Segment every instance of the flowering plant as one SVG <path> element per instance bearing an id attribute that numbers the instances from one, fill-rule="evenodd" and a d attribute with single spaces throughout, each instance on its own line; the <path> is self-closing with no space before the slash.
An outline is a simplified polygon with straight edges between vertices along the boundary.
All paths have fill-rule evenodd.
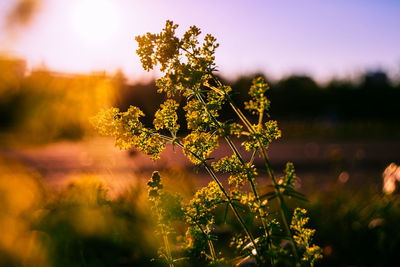
<path id="1" fill-rule="evenodd" d="M 290 210 L 286 203 L 286 197 L 303 199 L 303 195 L 295 190 L 294 184 L 296 180 L 293 164 L 287 163 L 284 177 L 278 178 L 272 169 L 267 153 L 268 145 L 282 135 L 275 120 L 266 120 L 271 101 L 265 96 L 269 86 L 261 77 L 254 79 L 249 91 L 250 99 L 244 107 L 259 119 L 253 124 L 232 99 L 232 89 L 220 81 L 214 73 L 216 69 L 214 53 L 218 45 L 212 35 L 205 35 L 203 43 L 199 41 L 200 29 L 193 25 L 180 39 L 175 32 L 178 26 L 171 21 L 167 21 L 164 29 L 158 34 L 149 33 L 136 37 L 139 47 L 137 51 L 144 69 L 148 71 L 159 65 L 163 75 L 157 82 L 158 92 L 166 94 L 166 100 L 155 114 L 154 127 L 148 129 L 139 121 L 144 114 L 139 108 L 131 106 L 127 111 L 122 112 L 115 108 L 103 111 L 94 118 L 94 125 L 101 134 L 115 136 L 117 146 L 122 149 L 135 148 L 149 155 L 152 160 L 157 160 L 168 142 L 183 149 L 183 152 L 193 164 L 200 165 L 210 174 L 212 180 L 208 185 L 197 192 L 189 203 L 183 204 L 181 200 L 164 192 L 159 174 L 154 173 L 149 183 L 149 196 L 155 208 L 164 242 L 164 246 L 160 254 L 170 266 L 174 266 L 180 258 L 171 249 L 169 238 L 171 231 L 168 220 L 184 220 L 187 226 L 186 244 L 182 249 L 185 255 L 191 257 L 202 257 L 207 264 L 240 264 L 249 260 L 261 266 L 273 266 L 286 263 L 313 266 L 315 261 L 321 257 L 321 249 L 312 243 L 313 230 L 304 227 L 308 220 L 305 210 L 301 209 Z M 237 258 L 227 259 L 215 249 L 214 243 L 219 240 L 215 232 L 215 210 L 222 205 L 230 208 L 242 230 L 232 237 L 231 246 L 237 249 Z M 183 97 L 188 133 L 180 136 L 177 111 L 180 104 L 175 100 L 177 96 Z M 232 154 L 216 161 L 208 157 L 223 139 L 232 150 Z M 238 122 L 224 121 L 218 116 L 221 109 L 230 107 L 238 118 Z M 252 154 L 250 161 L 245 161 L 232 139 L 245 137 L 242 146 Z M 271 187 L 261 188 L 256 184 L 260 172 L 267 173 L 271 181 Z M 242 209 L 252 216 L 259 229 L 252 229 L 244 218 Z M 168 198 L 172 201 L 177 212 L 167 212 L 163 198 Z M 264 167 L 259 170 L 254 167 L 254 160 L 257 155 L 263 159 Z M 230 174 L 225 187 L 216 173 L 226 173 Z M 273 202 L 277 203 L 280 216 L 275 215 Z M 258 191 L 269 189 L 262 197 Z"/>

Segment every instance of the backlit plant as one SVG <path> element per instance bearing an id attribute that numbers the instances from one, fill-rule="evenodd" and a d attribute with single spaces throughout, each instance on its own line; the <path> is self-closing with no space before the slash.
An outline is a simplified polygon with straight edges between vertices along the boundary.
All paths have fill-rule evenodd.
<path id="1" fill-rule="evenodd" d="M 122 149 L 128 149 L 132 147 L 149 155 L 152 160 L 157 160 L 168 143 L 181 148 L 186 156 L 193 164 L 202 166 L 210 174 L 212 181 L 205 187 L 199 190 L 187 204 L 175 205 L 178 200 L 174 199 L 175 212 L 167 212 L 165 205 L 161 208 L 161 199 L 164 195 L 159 175 L 155 173 L 149 183 L 150 199 L 154 205 L 165 247 L 159 253 L 169 266 L 174 266 L 179 259 L 183 261 L 191 257 L 198 257 L 212 265 L 236 265 L 253 262 L 259 266 L 294 265 L 313 266 L 315 261 L 321 257 L 321 249 L 311 243 L 314 231 L 304 227 L 308 220 L 303 209 L 290 210 L 286 203 L 287 197 L 303 199 L 302 194 L 296 191 L 294 184 L 296 179 L 293 164 L 288 163 L 283 177 L 277 178 L 271 167 L 267 153 L 268 145 L 282 135 L 275 120 L 266 120 L 270 102 L 265 94 L 269 87 L 262 77 L 254 79 L 249 91 L 250 100 L 244 103 L 245 109 L 258 118 L 254 124 L 243 112 L 232 99 L 232 89 L 220 81 L 215 75 L 216 68 L 214 52 L 218 45 L 214 37 L 207 33 L 202 44 L 199 39 L 201 30 L 193 25 L 180 39 L 175 32 L 178 26 L 171 21 L 167 21 L 164 29 L 158 34 L 148 34 L 136 37 L 139 46 L 137 53 L 140 57 L 143 68 L 148 71 L 159 65 L 163 75 L 157 82 L 158 92 L 165 93 L 167 99 L 155 114 L 154 127 L 150 128 L 144 126 L 139 120 L 144 114 L 139 108 L 131 106 L 127 111 L 123 112 L 115 108 L 102 111 L 93 120 L 95 126 L 101 134 L 115 136 L 117 146 Z M 229 207 L 242 230 L 232 237 L 231 248 L 232 254 L 225 256 L 216 250 L 215 243 L 219 241 L 216 231 L 215 210 L 222 206 Z M 172 251 L 169 238 L 172 222 L 167 220 L 184 220 L 187 226 L 184 244 L 174 244 L 181 251 Z M 227 142 L 233 153 L 217 161 L 209 157 L 212 152 L 217 149 L 220 141 Z M 182 96 L 188 132 L 180 133 L 177 112 L 180 104 L 175 100 Z M 238 122 L 220 120 L 219 112 L 224 108 L 230 109 L 238 116 Z M 243 138 L 242 146 L 252 155 L 247 162 L 232 139 Z M 268 174 L 271 182 L 271 186 L 257 185 L 257 176 Z M 263 158 L 264 166 L 259 170 L 255 168 L 254 161 L 257 156 Z M 229 177 L 226 182 L 217 177 L 217 173 L 228 173 Z M 249 216 L 253 218 L 252 226 L 247 219 Z M 182 216 L 170 216 L 182 213 Z"/>

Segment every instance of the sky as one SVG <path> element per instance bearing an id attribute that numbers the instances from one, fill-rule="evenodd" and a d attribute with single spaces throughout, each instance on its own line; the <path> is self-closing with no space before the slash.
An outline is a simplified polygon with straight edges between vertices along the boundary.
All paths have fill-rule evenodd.
<path id="1" fill-rule="evenodd" d="M 157 76 L 156 72 L 146 73 L 142 70 L 139 59 L 135 52 L 137 46 L 134 37 L 149 32 L 159 32 L 163 27 L 167 18 L 180 25 L 178 34 L 182 34 L 191 25 L 195 25 L 202 29 L 202 33 L 210 33 L 215 36 L 220 44 L 216 54 L 216 62 L 221 75 L 230 78 L 262 71 L 269 77 L 277 79 L 294 73 L 310 75 L 321 81 L 327 80 L 333 77 L 349 77 L 367 70 L 385 70 L 394 75 L 400 73 L 400 0 L 246 0 L 205 0 L 199 1 L 175 0 L 0 0 L 0 52 L 27 59 L 29 67 L 45 66 L 51 70 L 76 73 L 106 70 L 109 74 L 121 69 L 131 80 Z M 15 20 L 10 23 L 10 15 L 18 2 L 29 2 L 37 4 L 32 9 L 32 16 L 24 20 Z"/>

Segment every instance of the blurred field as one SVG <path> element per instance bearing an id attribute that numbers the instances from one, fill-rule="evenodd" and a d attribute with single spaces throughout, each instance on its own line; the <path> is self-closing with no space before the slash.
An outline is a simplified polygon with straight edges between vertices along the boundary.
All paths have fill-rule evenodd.
<path id="1" fill-rule="evenodd" d="M 0 266 L 160 266 L 159 262 L 150 261 L 155 257 L 160 242 L 154 232 L 156 225 L 147 198 L 147 192 L 145 185 L 150 170 L 137 173 L 140 156 L 124 154 L 118 157 L 122 152 L 111 151 L 111 155 L 116 156 L 116 161 L 104 166 L 107 156 L 92 159 L 97 165 L 81 169 L 78 158 L 63 162 L 62 157 L 49 157 L 49 152 L 68 144 L 51 146 L 44 150 L 7 153 L 0 158 L 0 225 L 3 230 L 0 240 Z M 329 187 L 321 188 L 317 182 L 314 188 L 307 187 L 307 195 L 310 201 L 305 203 L 292 203 L 293 207 L 300 204 L 310 209 L 311 225 L 317 229 L 316 241 L 323 249 L 325 255 L 320 266 L 395 266 L 398 260 L 397 255 L 400 244 L 399 232 L 395 230 L 400 219 L 400 200 L 398 195 L 384 195 L 381 190 L 381 183 L 377 180 L 375 185 L 369 181 L 358 187 L 352 186 L 339 177 L 329 182 Z M 169 168 L 160 170 L 167 189 L 181 193 L 186 200 L 196 189 L 201 181 L 190 171 Z M 224 225 L 221 211 L 217 216 L 216 232 L 221 232 L 222 236 L 216 243 L 217 249 L 227 250 L 227 240 L 223 239 L 224 233 L 235 230 Z M 62 179 L 62 185 L 54 186 L 54 179 Z M 182 266 L 202 266 L 185 262 Z M 111 148 L 111 142 L 102 140 L 99 144 L 108 144 Z M 129 165 L 132 169 L 124 169 Z M 102 172 L 103 168 L 110 172 Z M 69 152 L 71 157 L 75 152 Z"/>
<path id="2" fill-rule="evenodd" d="M 169 147 L 164 151 L 160 161 L 153 162 L 145 155 L 132 151 L 121 151 L 115 148 L 111 138 L 93 138 L 77 142 L 66 141 L 28 149 L 2 149 L 3 162 L 14 171 L 3 172 L 3 181 L 13 181 L 13 185 L 8 185 L 5 190 L 14 197 L 3 205 L 2 210 L 15 209 L 14 205 L 19 205 L 21 196 L 13 192 L 21 188 L 23 196 L 27 191 L 34 196 L 26 200 L 29 214 L 39 214 L 32 218 L 16 215 L 15 221 L 22 220 L 24 227 L 21 233 L 10 233 L 16 241 L 23 234 L 32 239 L 34 249 L 30 257 L 5 249 L 4 254 L 13 253 L 4 266 L 24 261 L 43 262 L 49 266 L 152 266 L 159 266 L 159 263 L 150 261 L 156 254 L 159 241 L 154 233 L 156 225 L 150 212 L 145 183 L 153 170 L 160 170 L 168 189 L 183 194 L 187 200 L 198 187 L 207 183 L 211 179 L 200 169 L 193 168 L 180 151 Z M 397 262 L 397 252 L 400 247 L 400 237 L 395 230 L 400 219 L 400 200 L 398 195 L 385 195 L 382 191 L 382 172 L 391 161 L 396 159 L 400 146 L 399 142 L 349 142 L 319 142 L 291 141 L 272 144 L 269 151 L 272 163 L 279 171 L 287 159 L 295 162 L 302 192 L 306 193 L 310 202 L 292 203 L 293 207 L 300 205 L 309 208 L 312 226 L 317 229 L 316 242 L 325 250 L 321 266 L 392 266 Z M 219 151 L 212 156 L 218 157 L 229 149 L 222 144 Z M 216 231 L 231 231 L 223 225 L 219 225 Z M 263 178 L 258 182 L 269 184 L 268 179 Z M 216 243 L 223 248 L 228 244 Z"/>
<path id="3" fill-rule="evenodd" d="M 77 142 L 65 141 L 38 147 L 14 149 L 0 149 L 0 155 L 15 159 L 40 172 L 47 184 L 58 188 L 64 186 L 77 175 L 88 173 L 93 173 L 102 177 L 103 181 L 117 187 L 123 188 L 136 180 L 139 173 L 149 176 L 153 170 L 165 170 L 174 169 L 192 173 L 202 178 L 197 180 L 208 179 L 207 173 L 200 169 L 195 174 L 193 165 L 187 160 L 179 148 L 174 150 L 171 145 L 162 153 L 161 159 L 155 162 L 151 161 L 148 156 L 135 151 L 121 151 L 114 147 L 114 142 L 112 138 L 100 138 L 96 137 Z M 355 185 L 367 183 L 372 185 L 381 186 L 382 180 L 381 175 L 386 166 L 397 159 L 400 148 L 400 142 L 372 142 L 310 142 L 297 140 L 297 141 L 276 142 L 271 145 L 269 151 L 271 162 L 277 170 L 283 169 L 286 162 L 291 161 L 295 163 L 297 174 L 305 183 L 309 184 L 305 188 L 309 187 L 310 183 L 319 188 L 327 187 L 332 183 L 341 182 L 338 176 L 345 175 L 347 179 L 341 181 Z M 229 147 L 221 140 L 220 148 L 211 155 L 217 159 L 231 152 Z M 261 159 L 255 159 L 255 165 L 262 165 Z M 250 157 L 243 149 L 241 153 Z"/>

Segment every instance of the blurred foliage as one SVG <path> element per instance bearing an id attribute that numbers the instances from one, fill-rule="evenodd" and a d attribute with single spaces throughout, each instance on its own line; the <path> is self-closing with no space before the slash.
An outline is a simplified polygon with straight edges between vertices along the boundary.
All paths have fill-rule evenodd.
<path id="1" fill-rule="evenodd" d="M 23 60 L 7 59 L 1 58 L 0 63 L 0 130 L 10 133 L 15 140 L 30 142 L 46 142 L 62 138 L 76 139 L 81 137 L 91 129 L 87 119 L 103 107 L 111 106 L 115 102 L 116 96 L 115 82 L 104 74 L 80 75 L 68 75 L 60 73 L 54 73 L 47 70 L 36 70 L 26 76 L 25 71 L 25 64 Z"/>
<path id="2" fill-rule="evenodd" d="M 378 70 L 365 73 L 359 76 L 359 80 L 333 79 L 324 85 L 320 85 L 309 76 L 301 75 L 291 75 L 274 82 L 269 82 L 271 86 L 270 96 L 273 107 L 270 115 L 279 119 L 312 119 L 329 121 L 333 122 L 338 121 L 345 121 L 357 119 L 373 120 L 374 119 L 389 121 L 395 120 L 398 115 L 396 108 L 396 100 L 400 94 L 400 83 L 390 80 L 386 73 Z M 251 79 L 259 74 L 240 77 L 232 83 L 233 91 L 238 92 L 236 98 L 241 99 L 246 97 L 247 88 L 251 85 Z"/>
<path id="3" fill-rule="evenodd" d="M 133 188 L 124 193 L 116 199 L 112 200 L 108 199 L 107 190 L 103 184 L 95 177 L 85 176 L 78 179 L 72 183 L 44 207 L 44 214 L 34 227 L 49 236 L 47 247 L 50 262 L 52 266 L 119 266 L 146 265 L 157 250 L 153 248 L 158 242 L 152 238 L 150 230 L 153 224 L 147 213 L 147 204 L 144 198 L 142 187 Z"/>
<path id="4" fill-rule="evenodd" d="M 140 181 L 113 198 L 110 197 L 108 188 L 96 175 L 84 175 L 78 176 L 60 191 L 48 190 L 39 174 L 10 159 L 0 158 L 0 245 L 0 266 L 164 266 L 159 262 L 150 260 L 157 257 L 157 249 L 162 241 L 154 235 L 157 223 L 147 198 L 147 191 L 145 183 Z M 353 188 L 345 184 L 337 184 L 323 191 L 308 192 L 309 200 L 306 204 L 311 219 L 309 223 L 310 227 L 318 229 L 314 238 L 323 250 L 324 257 L 316 266 L 397 266 L 400 245 L 400 234 L 397 230 L 400 219 L 400 195 L 386 195 L 374 188 L 364 186 Z M 231 234 L 241 227 L 234 223 L 225 224 L 226 220 L 235 221 L 232 213 L 225 214 L 225 209 L 221 207 L 215 211 L 215 232 L 219 237 L 215 248 L 229 254 L 228 245 Z M 170 170 L 163 173 L 166 188 L 190 197 L 195 190 L 195 186 L 189 175 L 181 170 Z M 201 266 L 201 262 L 190 262 L 194 266 Z M 251 216 L 244 218 L 251 225 Z M 189 266 L 186 261 L 182 266 Z"/>
<path id="5" fill-rule="evenodd" d="M 40 214 L 40 208 L 44 205 L 46 194 L 44 186 L 41 181 L 39 174 L 25 168 L 12 160 L 0 158 L 0 227 L 1 231 L 0 240 L 0 266 L 48 266 L 47 252 L 43 242 L 47 238 L 44 233 L 33 229 L 33 225 Z"/>
<path id="6" fill-rule="evenodd" d="M 96 73 L 85 75 L 71 75 L 40 69 L 27 74 L 25 61 L 13 58 L 0 57 L 0 131 L 20 142 L 26 139 L 26 143 L 39 142 L 47 142 L 59 139 L 77 139 L 91 131 L 87 118 L 91 117 L 104 107 L 116 106 L 125 111 L 131 105 L 138 106 L 147 114 L 154 114 L 165 98 L 162 94 L 157 94 L 155 82 L 133 84 L 129 84 L 123 72 L 119 70 L 114 76 L 108 76 L 104 73 Z M 390 80 L 384 71 L 373 71 L 361 75 L 358 81 L 332 79 L 328 84 L 320 85 L 308 76 L 293 75 L 274 82 L 269 81 L 271 88 L 269 92 L 272 103 L 272 116 L 281 122 L 281 127 L 287 138 L 333 137 L 344 138 L 399 138 L 400 126 L 395 123 L 398 117 L 397 102 L 400 97 L 400 84 Z M 227 83 L 231 85 L 234 91 L 233 98 L 237 104 L 249 100 L 248 92 L 252 79 L 258 75 L 239 76 L 236 80 Z M 142 119 L 146 126 L 152 125 L 154 117 L 148 116 Z M 221 112 L 221 119 L 231 119 L 232 113 Z M 187 129 L 186 120 L 177 121 L 183 130 Z M 178 108 L 178 117 L 184 118 L 184 109 Z M 183 100 L 178 96 L 174 99 L 179 103 Z"/>
<path id="7" fill-rule="evenodd" d="M 114 199 L 109 198 L 106 186 L 96 177 L 92 175 L 84 175 L 77 177 L 65 188 L 59 192 L 46 190 L 39 175 L 11 160 L 1 159 L 0 164 L 0 226 L 2 230 L 0 237 L 0 266 L 145 266 L 152 265 L 150 260 L 156 253 L 158 245 L 157 240 L 153 238 L 154 223 L 149 215 L 147 199 L 147 192 L 144 186 L 135 186 L 127 190 Z"/>
<path id="8" fill-rule="evenodd" d="M 269 93 L 272 104 L 271 117 L 280 121 L 282 130 L 287 138 L 364 138 L 377 139 L 388 138 L 395 139 L 400 137 L 400 126 L 396 124 L 399 114 L 397 107 L 397 101 L 400 97 L 400 83 L 390 80 L 384 71 L 371 71 L 360 75 L 359 80 L 334 79 L 323 85 L 319 84 L 309 76 L 293 75 L 272 82 L 265 78 L 271 86 Z M 152 82 L 147 84 L 127 85 L 120 87 L 120 98 L 117 106 L 123 110 L 131 105 L 140 107 L 147 114 L 154 114 L 160 104 L 166 99 L 161 95 L 156 93 L 156 84 Z M 249 101 L 248 90 L 254 77 L 265 75 L 255 74 L 239 77 L 233 81 L 226 83 L 232 86 L 233 93 L 232 98 L 237 104 Z M 222 111 L 220 115 L 222 119 L 234 119 L 231 113 Z M 187 129 L 186 120 L 178 120 L 182 130 Z M 148 127 L 153 119 L 150 115 L 143 120 Z M 181 107 L 178 111 L 178 117 L 182 118 L 184 113 Z M 175 100 L 179 103 L 181 100 L 178 96 Z M 154 101 L 145 101 L 150 98 Z"/>
<path id="9" fill-rule="evenodd" d="M 394 266 L 398 265 L 398 253 L 400 249 L 400 231 L 397 230 L 400 219 L 400 200 L 399 195 L 385 195 L 376 189 L 365 186 L 350 190 L 351 189 L 340 186 L 329 188 L 328 192 L 321 192 L 311 195 L 308 207 L 312 219 L 311 224 L 319 230 L 315 236 L 316 241 L 323 249 L 324 257 L 321 261 L 321 266 Z"/>

